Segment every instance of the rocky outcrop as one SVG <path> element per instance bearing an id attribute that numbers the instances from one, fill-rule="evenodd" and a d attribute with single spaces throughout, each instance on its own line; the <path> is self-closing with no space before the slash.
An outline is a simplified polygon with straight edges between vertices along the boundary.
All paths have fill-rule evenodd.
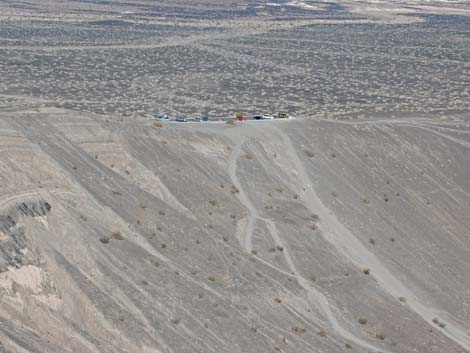
<path id="1" fill-rule="evenodd" d="M 28 200 L 23 202 L 17 203 L 0 213 L 0 241 L 0 272 L 4 271 L 10 266 L 19 267 L 28 264 L 24 250 L 27 246 L 27 239 L 25 235 L 24 230 L 20 223 L 21 217 L 39 217 L 46 216 L 51 209 L 51 205 L 47 202 L 43 200 Z"/>

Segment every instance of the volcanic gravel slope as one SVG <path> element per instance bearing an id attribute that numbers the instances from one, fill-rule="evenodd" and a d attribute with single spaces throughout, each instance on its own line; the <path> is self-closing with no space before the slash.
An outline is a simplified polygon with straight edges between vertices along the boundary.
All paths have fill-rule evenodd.
<path id="1" fill-rule="evenodd" d="M 249 3 L 222 1 L 191 2 L 139 1 L 56 1 L 37 4 L 9 1 L 0 10 L 0 326 L 0 352 L 55 353 L 128 352 L 195 353 L 349 352 L 368 353 L 470 353 L 470 178 L 470 121 L 468 101 L 468 5 L 431 1 L 422 6 L 413 2 L 271 2 Z M 225 115 L 239 112 L 260 113 L 276 110 L 292 112 L 293 119 L 223 123 L 155 122 L 145 118 L 153 113 Z"/>

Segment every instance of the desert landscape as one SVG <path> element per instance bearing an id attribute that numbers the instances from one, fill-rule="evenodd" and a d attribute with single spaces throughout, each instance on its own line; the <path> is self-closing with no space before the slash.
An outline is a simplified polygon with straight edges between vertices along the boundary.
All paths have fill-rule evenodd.
<path id="1" fill-rule="evenodd" d="M 0 353 L 341 353 L 470 353 L 470 4 L 465 1 L 340 1 L 126 0 L 52 0 L 30 1 L 0 0 Z M 254 121 L 176 123 L 151 119 L 156 115 L 220 117 L 287 112 L 292 118 Z"/>

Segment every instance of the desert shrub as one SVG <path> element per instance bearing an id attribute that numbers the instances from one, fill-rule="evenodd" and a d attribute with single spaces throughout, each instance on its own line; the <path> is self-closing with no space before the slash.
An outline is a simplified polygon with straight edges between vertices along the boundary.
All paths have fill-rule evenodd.
<path id="1" fill-rule="evenodd" d="M 313 158 L 315 156 L 315 152 L 313 150 L 309 149 L 308 149 L 304 151 L 306 152 L 305 153 L 308 157 Z"/>
<path id="2" fill-rule="evenodd" d="M 236 123 L 232 120 L 228 120 L 227 119 L 226 124 L 230 125 L 234 125 Z"/>
<path id="3" fill-rule="evenodd" d="M 166 243 L 162 243 L 161 246 L 162 249 L 166 249 L 167 248 L 167 244 Z"/>
<path id="4" fill-rule="evenodd" d="M 380 339 L 381 340 L 385 340 L 385 336 L 384 333 L 380 332 L 376 334 L 376 338 Z"/>
<path id="5" fill-rule="evenodd" d="M 347 349 L 351 349 L 352 347 L 352 345 L 351 344 L 347 342 L 346 344 L 345 342 L 345 346 Z"/>
<path id="6" fill-rule="evenodd" d="M 160 122 L 157 121 L 152 124 L 156 127 L 161 127 L 164 125 Z"/>
<path id="7" fill-rule="evenodd" d="M 104 244 L 106 244 L 110 242 L 110 237 L 108 236 L 103 236 L 99 238 L 100 242 Z"/>
<path id="8" fill-rule="evenodd" d="M 363 269 L 363 273 L 367 275 L 371 274 L 370 273 L 370 269 L 366 268 L 367 269 Z"/>
<path id="9" fill-rule="evenodd" d="M 217 205 L 217 201 L 215 200 L 210 200 L 209 203 L 210 205 L 215 207 Z"/>
<path id="10" fill-rule="evenodd" d="M 294 331 L 296 333 L 300 334 L 305 332 L 307 330 L 304 327 L 300 326 L 294 326 L 293 328 L 292 326 L 292 331 Z"/>
<path id="11" fill-rule="evenodd" d="M 317 333 L 320 337 L 326 337 L 327 335 L 327 333 L 323 330 L 322 330 Z"/>
<path id="12" fill-rule="evenodd" d="M 437 317 L 433 319 L 432 322 L 439 326 L 439 327 L 444 328 L 445 328 L 446 324 L 442 322 L 441 322 Z"/>
<path id="13" fill-rule="evenodd" d="M 275 298 L 274 300 L 276 303 L 280 303 L 283 301 L 279 298 Z"/>
<path id="14" fill-rule="evenodd" d="M 117 231 L 113 231 L 111 234 L 111 238 L 117 240 L 122 240 L 124 239 L 121 233 L 122 232 Z"/>
<path id="15" fill-rule="evenodd" d="M 368 320 L 364 318 L 359 318 L 358 321 L 361 325 L 366 325 L 368 322 Z"/>
<path id="16" fill-rule="evenodd" d="M 282 246 L 279 245 L 277 246 L 276 247 L 277 250 L 282 252 L 284 250 Z"/>
<path id="17" fill-rule="evenodd" d="M 209 281 L 214 282 L 216 280 L 215 276 L 211 275 L 209 275 L 208 278 Z"/>
<path id="18" fill-rule="evenodd" d="M 408 300 L 406 298 L 401 296 L 401 297 L 398 298 L 400 302 L 405 302 Z"/>
<path id="19" fill-rule="evenodd" d="M 245 158 L 248 160 L 252 160 L 254 158 L 252 154 L 248 153 L 245 155 Z"/>

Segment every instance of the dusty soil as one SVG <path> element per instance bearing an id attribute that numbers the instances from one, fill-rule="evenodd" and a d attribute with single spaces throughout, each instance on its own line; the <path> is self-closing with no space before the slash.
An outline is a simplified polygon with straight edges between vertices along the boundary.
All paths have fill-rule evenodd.
<path id="1" fill-rule="evenodd" d="M 468 76 L 470 58 L 468 4 L 453 2 L 348 2 L 282 1 L 265 2 L 213 1 L 120 1 L 54 1 L 36 3 L 4 1 L 0 16 L 0 352 L 127 352 L 220 353 L 323 352 L 470 353 L 470 218 L 470 129 Z M 256 122 L 155 124 L 146 118 L 158 112 L 189 116 L 263 113 L 290 112 L 295 119 Z"/>

